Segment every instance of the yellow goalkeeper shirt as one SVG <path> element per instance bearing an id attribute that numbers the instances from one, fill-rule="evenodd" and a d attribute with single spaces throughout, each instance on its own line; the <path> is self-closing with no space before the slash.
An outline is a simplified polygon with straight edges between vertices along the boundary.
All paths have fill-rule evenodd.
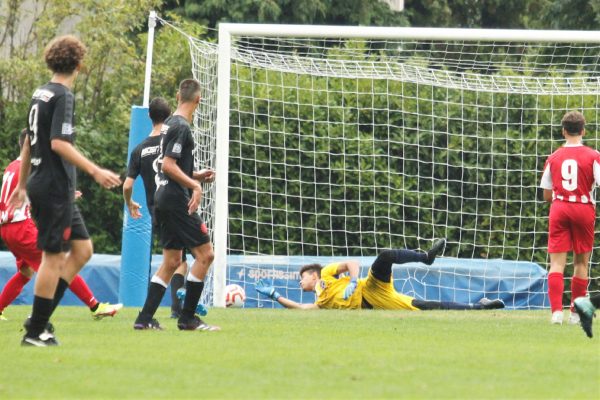
<path id="1" fill-rule="evenodd" d="M 365 283 L 365 279 L 359 279 L 356 289 L 351 297 L 346 300 L 343 299 L 344 292 L 351 279 L 349 276 L 338 277 L 338 267 L 339 263 L 333 263 L 328 265 L 321 270 L 321 278 L 319 283 L 315 289 L 317 298 L 315 303 L 321 308 L 328 309 L 356 309 L 361 308 L 362 300 L 362 290 Z"/>

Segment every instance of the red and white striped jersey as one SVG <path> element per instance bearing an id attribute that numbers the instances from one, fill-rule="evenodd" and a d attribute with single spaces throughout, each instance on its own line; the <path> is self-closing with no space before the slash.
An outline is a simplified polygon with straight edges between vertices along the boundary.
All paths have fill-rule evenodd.
<path id="1" fill-rule="evenodd" d="M 5 170 L 3 176 L 2 185 L 0 193 L 0 224 L 4 224 L 18 222 L 31 218 L 28 201 L 25 202 L 22 207 L 9 213 L 7 209 L 7 204 L 8 200 L 14 191 L 18 184 L 21 161 L 19 157 L 18 159 L 11 162 Z"/>
<path id="2" fill-rule="evenodd" d="M 552 190 L 553 196 L 553 200 L 586 204 L 588 203 L 595 204 L 594 195 L 594 188 L 600 185 L 600 152 L 584 145 L 579 144 L 577 145 L 564 145 L 549 156 L 546 162 L 540 186 L 544 189 Z"/>

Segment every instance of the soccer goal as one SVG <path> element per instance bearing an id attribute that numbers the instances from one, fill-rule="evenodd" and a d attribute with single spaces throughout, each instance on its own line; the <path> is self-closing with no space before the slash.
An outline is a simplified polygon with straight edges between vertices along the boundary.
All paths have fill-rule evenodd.
<path id="1" fill-rule="evenodd" d="M 298 267 L 304 263 L 328 261 L 346 257 L 359 257 L 365 269 L 382 248 L 427 249 L 435 237 L 449 239 L 442 259 L 431 267 L 411 265 L 394 273 L 397 288 L 415 297 L 473 302 L 483 295 L 502 298 L 515 308 L 547 307 L 545 282 L 548 206 L 542 201 L 539 183 L 545 158 L 562 143 L 560 120 L 567 110 L 580 110 L 587 119 L 586 145 L 599 148 L 600 32 L 313 26 L 237 24 L 219 24 L 218 45 L 189 37 L 195 76 L 205 84 L 204 106 L 195 117 L 201 161 L 217 169 L 217 183 L 210 189 L 206 207 L 215 249 L 210 303 L 223 306 L 223 289 L 228 282 L 244 285 L 250 303 L 261 308 L 278 306 L 257 296 L 253 287 L 259 277 L 273 283 L 282 294 L 300 301 L 313 300 L 298 290 Z M 596 239 L 591 265 L 598 267 L 600 246 Z M 592 276 L 590 290 L 598 291 L 598 276 Z"/>

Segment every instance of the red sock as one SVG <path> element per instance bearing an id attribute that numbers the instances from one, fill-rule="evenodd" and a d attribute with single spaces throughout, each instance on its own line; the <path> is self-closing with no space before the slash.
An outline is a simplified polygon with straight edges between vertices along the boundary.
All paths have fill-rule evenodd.
<path id="1" fill-rule="evenodd" d="M 576 298 L 585 296 L 587 291 L 588 279 L 580 278 L 573 276 L 571 283 L 571 311 L 574 311 L 573 302 Z"/>
<path id="2" fill-rule="evenodd" d="M 69 287 L 74 294 L 84 303 L 90 308 L 93 308 L 99 302 L 95 298 L 91 290 L 81 276 L 76 275 Z"/>
<path id="3" fill-rule="evenodd" d="M 562 298 L 564 290 L 564 277 L 563 273 L 554 272 L 549 274 L 548 275 L 548 295 L 551 307 L 551 312 L 559 311 L 563 311 Z"/>
<path id="4" fill-rule="evenodd" d="M 12 276 L 6 284 L 0 295 L 0 313 L 9 305 L 12 303 L 21 292 L 24 286 L 29 282 L 30 278 L 28 278 L 19 272 L 17 272 Z"/>

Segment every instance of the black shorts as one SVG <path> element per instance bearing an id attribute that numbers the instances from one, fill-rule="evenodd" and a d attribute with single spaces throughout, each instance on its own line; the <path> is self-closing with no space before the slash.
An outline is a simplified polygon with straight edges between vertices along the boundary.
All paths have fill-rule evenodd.
<path id="1" fill-rule="evenodd" d="M 208 235 L 208 229 L 198 214 L 194 213 L 189 215 L 186 209 L 155 209 L 155 218 L 161 245 L 164 249 L 171 250 L 181 250 L 185 248 L 191 249 L 210 242 L 210 238 Z"/>
<path id="2" fill-rule="evenodd" d="M 54 253 L 67 252 L 71 249 L 70 240 L 86 240 L 90 238 L 83 219 L 77 206 L 69 201 L 65 202 L 53 201 L 38 201 L 34 198 L 30 198 L 31 206 L 31 213 L 38 230 L 37 247 L 43 251 Z"/>
<path id="3" fill-rule="evenodd" d="M 152 222 L 152 226 L 150 236 L 150 255 L 151 259 L 154 252 L 154 241 L 155 235 L 160 240 L 158 233 L 159 232 L 158 227 L 155 223 L 154 217 L 154 213 L 153 212 Z M 187 262 L 187 253 L 192 254 L 190 250 L 186 248 L 183 248 L 181 262 Z"/>

